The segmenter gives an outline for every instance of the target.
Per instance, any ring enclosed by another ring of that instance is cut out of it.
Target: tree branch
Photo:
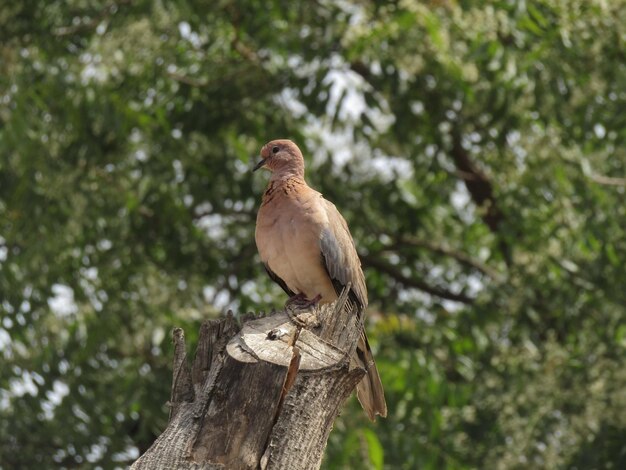
[[[452,137],[452,143],[451,156],[458,170],[464,176],[462,179],[475,204],[485,210],[482,216],[484,222],[494,234],[500,235],[500,225],[504,219],[504,215],[499,208],[495,199],[493,185],[485,173],[472,161],[468,152],[462,145],[459,131],[454,131]],[[500,236],[499,243],[499,247],[502,254],[507,265],[511,264],[511,253],[510,248],[506,242]]]
[[[474,164],[465,148],[462,147],[460,136],[456,133],[453,137],[451,155],[458,170],[464,175],[463,180],[473,200],[477,206],[486,208],[486,212],[483,216],[483,220],[493,233],[497,233],[500,224],[504,217],[497,206],[494,195],[493,187],[487,176]]]
[[[431,295],[442,298],[467,304],[471,304],[476,300],[461,293],[451,292],[445,289],[429,285],[423,281],[413,278],[405,276],[397,267],[381,259],[369,255],[359,254],[361,260],[365,266],[371,267],[391,277],[405,286],[416,288]]]
[[[460,263],[470,268],[475,269],[488,276],[496,280],[499,276],[498,272],[494,269],[486,265],[462,252],[430,241],[408,236],[401,236],[396,239],[396,245],[406,245],[419,248],[424,248],[432,252],[453,258]]]

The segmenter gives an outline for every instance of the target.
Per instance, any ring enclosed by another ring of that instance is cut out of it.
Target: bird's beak
[[[265,159],[261,159],[255,166],[252,171],[255,172],[264,166],[266,162]]]

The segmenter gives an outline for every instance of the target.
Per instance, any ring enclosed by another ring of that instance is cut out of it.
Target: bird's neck
[[[262,205],[268,204],[276,198],[280,199],[285,198],[290,198],[299,193],[305,192],[309,189],[302,175],[292,175],[290,176],[285,176],[278,179],[276,178],[271,178],[265,191],[262,198]]]
[[[287,181],[296,179],[304,182],[304,171],[302,168],[294,167],[287,167],[279,169],[273,172],[269,182],[275,182],[279,184]]]

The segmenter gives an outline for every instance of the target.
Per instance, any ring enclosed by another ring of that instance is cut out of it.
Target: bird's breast
[[[293,292],[305,294],[309,299],[321,294],[324,301],[332,301],[336,296],[332,283],[322,263],[320,247],[320,235],[322,227],[322,222],[306,201],[289,200],[281,198],[277,198],[270,204],[263,205],[258,213],[255,238],[261,259],[276,275],[282,279]]]

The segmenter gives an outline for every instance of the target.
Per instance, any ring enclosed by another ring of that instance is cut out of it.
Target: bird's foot
[[[312,299],[307,299],[303,293],[299,293],[289,298],[284,306],[289,307],[293,310],[301,310],[299,311],[308,310],[317,306],[321,299],[321,295],[319,294]]]
[[[313,328],[319,326],[320,322],[317,313],[316,308],[322,296],[319,294],[312,299],[307,299],[304,294],[300,293],[293,296],[285,303],[285,311],[292,322],[300,328]]]

